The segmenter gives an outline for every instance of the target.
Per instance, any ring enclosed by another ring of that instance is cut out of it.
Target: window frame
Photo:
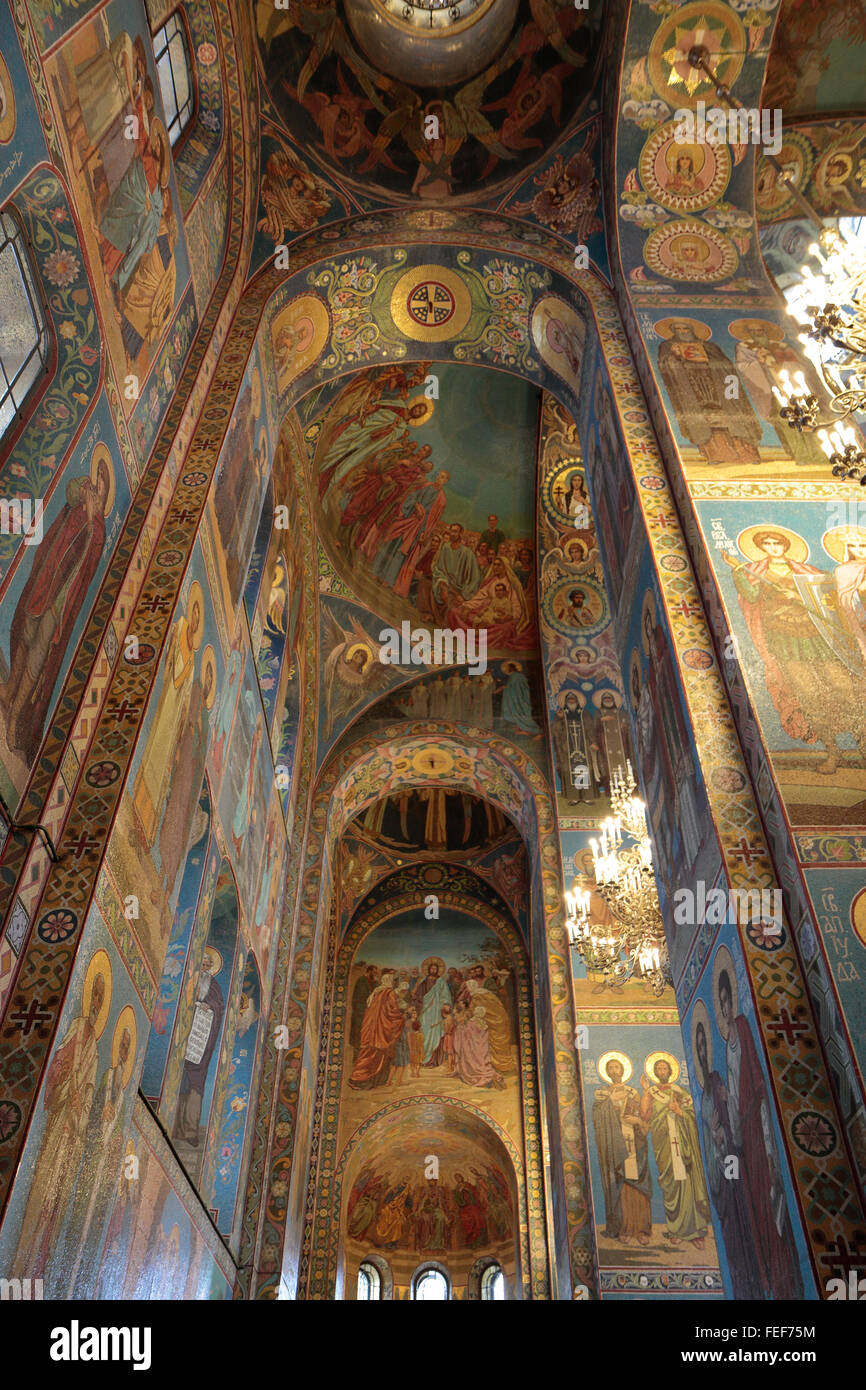
[[[175,142],[171,143],[171,123],[166,121],[166,129],[171,147],[174,163],[197,122],[199,109],[199,95],[196,65],[193,60],[193,49],[192,38],[186,14],[182,5],[177,5],[166,16],[156,30],[151,32],[151,45],[158,88],[162,102],[162,88],[159,73],[159,58],[157,52],[157,41],[164,33],[174,16],[177,18],[188,63],[191,103],[190,114],[180,130]],[[170,39],[161,52],[169,54],[169,64],[174,88],[174,74],[171,66]]]
[[[364,1259],[359,1266],[358,1273],[358,1282],[356,1288],[356,1301],[382,1301],[382,1277],[380,1272],[372,1262]],[[366,1279],[370,1291],[365,1299],[360,1297],[360,1286],[362,1277]]]
[[[491,1260],[481,1274],[479,1285],[479,1301],[506,1301],[507,1295],[507,1285],[502,1267],[497,1261]],[[487,1291],[498,1281],[501,1281],[502,1292],[501,1299]]]
[[[17,229],[17,238],[8,238],[18,254],[22,250],[26,259],[25,289],[32,306],[31,288],[35,291],[45,337],[45,346],[41,369],[7,428],[0,436],[0,468],[5,464],[55,375],[57,356],[55,328],[47,293],[38,264],[34,246],[24,221],[14,202],[10,200],[0,208],[0,216],[10,217]],[[0,223],[0,244],[5,244],[5,232]]]
[[[447,1269],[442,1265],[436,1262],[424,1262],[412,1273],[411,1288],[412,1301],[428,1301],[418,1298],[418,1290],[423,1281],[430,1276],[437,1276],[443,1280],[446,1292],[443,1300],[428,1300],[449,1302],[453,1300],[453,1286]]]

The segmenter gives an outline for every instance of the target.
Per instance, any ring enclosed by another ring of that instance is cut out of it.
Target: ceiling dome
[[[434,0],[345,0],[346,15],[351,30],[366,55],[382,72],[418,86],[435,88],[467,81],[495,59],[508,40],[517,14],[519,0]]]
[[[482,202],[517,185],[578,118],[597,108],[603,6],[577,9],[571,0],[401,0],[294,0],[288,10],[258,0],[255,17],[262,68],[271,99],[290,136],[345,188],[373,201]]]

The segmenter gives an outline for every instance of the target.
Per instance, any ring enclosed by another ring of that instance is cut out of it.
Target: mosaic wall
[[[635,512],[634,486],[621,464],[623,450],[603,384],[599,380],[594,399],[596,418],[587,423],[587,455],[592,461],[593,506],[576,426],[552,396],[544,396],[539,455],[539,534],[542,629],[564,886],[590,888],[593,920],[611,921],[609,908],[595,891],[590,843],[610,811],[610,782],[616,770],[643,769],[659,868],[679,880],[683,848],[671,832],[689,827],[689,856],[701,854],[694,768],[687,765],[690,738],[683,713],[674,729],[680,698],[655,644],[644,643],[647,661],[625,655],[622,670],[635,668],[636,689],[644,700],[624,696],[618,646],[596,531],[597,517],[614,592],[619,600]],[[648,1286],[676,1293],[721,1294],[721,1280],[673,989],[656,996],[640,974],[626,983],[606,987],[601,971],[588,969],[575,950],[572,959],[577,1035],[588,1118],[587,1131],[598,1263],[603,1296],[642,1295]],[[666,1108],[675,1095],[685,1133],[676,1141],[688,1159],[675,1166],[668,1151]],[[663,770],[667,739],[662,712],[673,722],[669,733],[681,765]],[[633,746],[629,708],[645,712]],[[655,1061],[668,1063],[668,1082],[661,1086],[654,1070]],[[652,580],[647,572],[637,591],[651,594]],[[672,815],[668,836],[662,835],[661,814]],[[693,799],[677,814],[677,807],[688,794]],[[703,803],[703,827],[710,825]]]
[[[564,4],[510,6],[508,38],[503,45],[500,28],[469,70],[454,82],[436,72],[422,85],[413,83],[418,59],[411,49],[401,52],[404,39],[399,27],[389,34],[387,67],[393,76],[370,65],[364,44],[356,39],[353,19],[313,5],[302,7],[295,19],[261,2],[256,8],[259,61],[267,97],[302,149],[313,151],[335,183],[375,202],[478,197],[514,181],[515,167],[527,163],[527,152],[547,148],[571,123],[576,113],[590,106],[602,22],[600,11],[575,9]],[[436,134],[425,140],[422,131],[424,118],[437,117]],[[462,43],[466,35],[450,40],[451,48]]]
[[[579,343],[587,335],[581,321],[573,309],[571,279],[565,278],[571,265],[571,256],[564,254],[562,240],[527,222],[512,224],[506,218],[480,217],[460,223],[454,214],[446,214],[436,228],[444,244],[437,254],[437,277],[423,274],[429,264],[429,247],[413,248],[411,261],[406,258],[407,227],[383,215],[368,227],[359,224],[359,239],[371,239],[368,252],[363,252],[350,264],[323,260],[307,273],[301,269],[274,295],[264,327],[262,349],[267,348],[271,332],[287,329],[282,357],[276,362],[275,374],[284,407],[301,389],[358,367],[403,357],[411,345],[434,360],[447,360],[453,353],[470,361],[482,361],[519,373],[563,395],[572,408],[580,385]],[[178,588],[178,569],[166,561],[167,587],[171,595],[159,594],[159,556],[166,555],[168,535],[161,540],[154,552],[156,561],[148,572],[146,597],[154,616],[141,627],[153,647],[153,656],[169,641],[169,624],[186,623],[186,635],[175,633],[174,655],[180,652],[183,667],[178,671],[182,685],[188,680],[180,699],[192,698],[197,682],[199,703],[207,711],[207,729],[210,721],[208,680],[231,679],[227,663],[234,639],[234,620],[243,598],[244,575],[234,574],[225,549],[224,523],[242,527],[245,539],[247,520],[240,515],[220,518],[215,493],[210,502],[198,557],[187,579],[199,582],[208,599],[201,605],[200,621],[210,623],[216,638],[196,648],[190,587],[176,607],[174,600]],[[249,1241],[260,1205],[265,1207],[258,1236],[261,1253],[259,1289],[263,1294],[273,1288],[280,1260],[273,1257],[273,1242],[278,1241],[282,1216],[276,1206],[270,1207],[271,1174],[264,1171],[264,1153],[269,1144],[275,1184],[283,1181],[286,1172],[285,1151],[291,1147],[297,1075],[293,1050],[280,1063],[285,1065],[283,1087],[275,1088],[273,1101],[262,1101],[267,1114],[257,1116],[253,1167],[258,1162],[255,1190],[251,1191],[245,1239]],[[238,389],[238,379],[252,346],[259,312],[269,293],[276,288],[276,277],[267,278],[242,302],[233,335],[220,363],[218,383],[224,395],[216,393],[214,420],[202,423],[192,445],[184,477],[189,488],[190,516],[179,499],[171,499],[170,488],[163,494],[162,505],[170,504],[169,516],[188,525],[202,506],[210,475],[196,476],[196,466],[203,464],[214,444],[219,445]],[[689,712],[698,726],[698,742],[708,739],[707,747],[717,746],[725,743],[723,766],[740,766],[739,752],[731,752],[732,733],[725,721],[723,700],[712,656],[712,649],[703,626],[693,617],[684,619],[684,626],[675,630],[675,639],[685,649],[689,641],[688,622],[692,622],[692,645],[702,658],[686,664],[679,672]],[[395,286],[408,269],[416,273],[407,288],[407,302],[413,290],[429,284],[431,277],[447,282],[450,275],[461,283],[448,282],[455,308],[468,297],[470,312],[461,327],[453,326],[453,335],[432,342],[418,317],[410,317],[395,325],[387,311]],[[665,516],[665,525],[673,527],[673,545],[660,547],[659,563],[683,558],[671,551],[683,549],[672,515],[663,511],[669,503],[658,459],[647,441],[648,432],[641,436],[641,410],[636,421],[629,423],[628,442],[632,457],[639,463],[640,509],[656,521]],[[240,758],[233,774],[244,795],[256,800],[257,766],[266,742],[266,729],[273,733],[266,710],[255,710],[255,719],[239,700],[235,711],[235,723],[227,731],[229,752],[236,745],[249,755],[243,775],[244,758]],[[621,328],[608,300],[594,281],[590,287],[607,358],[618,356],[613,375],[617,377],[616,399],[634,410],[636,387]],[[533,872],[537,900],[536,916],[544,894],[552,932],[559,947],[562,926],[557,921],[560,884],[556,880],[556,846],[552,843],[550,811],[545,811],[544,848],[539,849]],[[300,1045],[309,1057],[310,1034],[304,1030],[306,983],[312,977],[297,968],[292,982],[292,993],[283,993],[286,987],[287,946],[278,963],[279,1003],[275,1005],[277,1019],[289,1018],[293,1031],[293,1046]],[[573,1059],[566,1056],[563,1041],[541,1058],[542,1070],[551,1094],[558,1093],[561,1101],[571,1085],[570,1105],[577,1108],[577,1134],[582,1126],[578,1092],[570,1076],[573,1075]],[[568,1226],[561,1244],[566,1249],[569,1243],[573,1277],[592,1277],[580,1207],[584,1199],[579,1180],[570,1199]],[[835,1206],[819,1203],[810,1239],[825,1238],[832,1259],[831,1247],[852,1217],[851,1203]],[[835,1166],[835,1174],[845,1176],[845,1155],[840,1152],[838,1135],[834,1129],[832,1146],[811,1160],[812,1170],[802,1165],[796,1180],[804,1189]],[[309,950],[315,898],[311,900],[311,890],[319,891],[318,875],[315,884],[308,877],[302,890],[299,929],[294,943],[294,966],[301,967]],[[657,595],[659,616],[663,606],[669,614],[675,600],[689,609],[689,593],[681,588],[676,600],[673,585],[691,584],[673,569],[662,570]],[[756,828],[756,813],[747,793],[737,829],[750,851],[764,853],[760,829]],[[247,959],[238,955],[231,1002],[237,1005],[236,1018],[254,990],[247,974]],[[96,762],[112,762],[103,740],[108,730],[99,731],[85,768],[96,780],[86,783],[96,799],[94,788],[100,787],[100,775],[104,785],[107,774],[96,774]],[[552,990],[556,1009],[571,1015],[559,976],[563,957],[553,954],[550,980],[545,976],[545,989]],[[164,908],[154,915],[157,919],[137,929],[133,918],[129,929],[129,937],[140,934],[170,942],[172,925],[166,930]],[[714,814],[721,821],[731,812],[736,798],[731,782],[711,789]],[[128,673],[130,679],[137,679],[136,704],[131,705],[133,733],[140,715],[144,694],[150,689],[154,670]],[[750,440],[757,449],[775,449],[770,426],[761,429],[760,444],[753,439],[755,427],[744,410],[742,431],[733,438]],[[95,832],[93,847],[82,846],[82,856],[95,857],[98,864],[102,818],[113,792],[99,791],[99,822],[90,821]],[[178,883],[167,893],[161,850],[155,840],[151,848],[155,873],[161,877],[155,892],[160,906],[160,893],[170,904]],[[154,998],[159,983],[145,944],[140,942],[140,987],[145,988],[149,979]],[[579,1147],[569,1135],[563,1137],[564,1163],[568,1174],[579,1179]],[[68,829],[84,835],[83,794],[73,800],[69,811]],[[126,768],[129,755],[129,729],[118,728],[119,701],[113,707],[114,736],[124,749],[120,765]],[[86,895],[93,883],[94,867],[84,865],[78,894],[66,894],[66,901],[81,906],[80,894]],[[791,1128],[794,1106],[787,1098],[781,1140],[789,1153],[793,1143]],[[784,1041],[789,1061],[804,1054],[803,1037],[796,1033]],[[234,431],[248,429],[252,412],[241,401],[234,415]],[[46,910],[56,901],[66,870],[51,874],[51,889],[45,899]],[[132,421],[133,440],[138,447],[151,436],[142,416]],[[764,969],[766,959],[757,960],[760,948],[745,947],[751,980],[754,973]],[[496,248],[474,253],[456,250],[474,239],[485,245],[485,238],[496,238]],[[45,1044],[51,1030],[40,1026],[40,1036],[34,1042],[33,1054],[38,1066],[45,1055]],[[15,1006],[26,1007],[31,1001],[34,980],[33,970],[21,976],[26,990]],[[530,764],[523,770],[534,795],[543,796],[542,780]],[[502,772],[502,803],[506,807],[521,799]],[[220,462],[227,490],[231,491],[231,439]],[[238,859],[240,852],[232,844],[230,826],[221,825],[227,859]],[[800,987],[797,961],[792,957],[784,975],[794,992]],[[327,256],[327,227],[320,242],[310,243],[309,260]],[[407,226],[418,241],[430,230],[424,214]],[[722,830],[726,855],[731,856],[735,842],[732,824],[726,820]],[[162,380],[171,380],[179,369],[167,356],[160,357]],[[777,1101],[781,1058],[773,1058],[772,1103]],[[384,231],[398,243],[397,248],[376,249],[371,238],[382,240]],[[103,683],[107,689],[113,680],[115,693],[120,694],[122,685],[110,671],[111,659]],[[110,348],[115,372],[125,364],[117,344]],[[206,647],[211,646],[214,654],[214,677],[207,677]],[[760,1017],[761,1044],[764,1049],[768,1037],[768,1017]],[[521,248],[532,247],[533,256],[540,258],[530,266],[520,255]],[[276,1063],[272,1054],[264,1060],[266,1077],[273,1077]],[[215,351],[222,347],[225,324],[211,339]],[[714,717],[719,724],[715,746],[706,721]],[[815,1101],[815,1113],[823,1118],[832,1105]],[[61,44],[52,56],[58,69],[67,45]],[[218,792],[214,792],[210,815],[220,817]],[[72,949],[72,942],[58,957],[62,970]],[[255,543],[256,518],[250,519],[250,551]],[[242,662],[243,680],[251,682],[250,662]],[[120,348],[125,351],[136,343],[120,334]],[[805,1011],[804,1027],[812,1019],[808,1003],[797,1001]],[[244,864],[238,863],[238,883],[243,893]],[[150,703],[151,718],[160,706],[158,693]],[[53,1023],[57,1008],[47,1002],[47,1017]],[[636,625],[632,645],[640,652],[640,634]],[[73,924],[66,939],[81,931],[81,920]],[[324,822],[314,828],[323,847]],[[634,603],[624,603],[621,611],[635,614]],[[376,769],[365,769],[370,783],[376,780]],[[159,419],[160,397],[150,407]],[[201,712],[198,733],[205,727],[205,715]],[[541,870],[542,856],[548,853],[547,868]],[[250,906],[241,902],[241,920]],[[130,594],[129,610],[132,611],[136,590]],[[731,259],[724,246],[717,246],[721,254]],[[12,1131],[13,1138],[20,1128],[20,1117]],[[259,841],[260,830],[256,828],[252,840]],[[364,770],[359,773],[359,788],[363,785]],[[175,277],[180,263],[175,251]],[[364,803],[360,789],[355,804]],[[256,852],[266,855],[266,842]],[[717,1058],[721,1047],[717,1037],[715,1043]],[[656,260],[664,265],[664,257],[660,252]],[[550,876],[542,888],[543,872]],[[138,751],[141,753],[145,740],[139,740]],[[241,675],[234,677],[241,691]],[[46,932],[54,930],[54,924],[46,924]],[[29,1103],[23,1091],[19,1101]],[[514,754],[522,765],[523,753]],[[178,354],[185,350],[169,344]],[[688,1071],[695,1074],[693,1058]],[[186,435],[184,446],[190,441],[191,431]],[[179,865],[176,877],[184,877]],[[747,454],[745,446],[734,446]],[[180,554],[185,569],[186,555]],[[202,971],[213,979],[214,972]],[[38,902],[37,891],[31,901]]]
[[[342,1239],[347,1264],[345,1289],[367,1246],[389,1251],[389,1261],[434,1257],[446,1262],[456,1284],[480,1254],[499,1258],[511,1279],[528,1286],[528,1270],[517,1276],[516,1174],[495,1166],[492,1177],[475,1167],[494,1133],[508,1137],[510,1153],[522,1154],[524,1146],[521,1075],[531,1065],[520,1039],[529,1037],[528,988],[510,937],[496,932],[496,917],[488,912],[481,921],[454,900],[448,872],[431,869],[419,879],[418,888],[437,891],[440,918],[423,928],[423,903],[394,912],[394,899],[380,890],[381,910],[371,913],[366,900],[348,933],[338,965],[333,1025],[343,1033],[343,1044],[331,1047],[339,1092],[339,1154],[353,1138],[355,1172],[383,1156],[383,1145],[373,1118],[399,1109],[426,1117],[411,1143],[401,1134],[380,1172],[379,1187],[367,1185],[363,1210],[348,1197]],[[435,1189],[414,1156],[435,1153],[441,1166]],[[459,1119],[462,1107],[487,1122],[469,1126],[469,1144]],[[465,1140],[452,1154],[448,1135],[462,1132]],[[485,1219],[476,1187],[489,1181],[493,1188],[481,1187],[489,1216]],[[498,1211],[495,1196],[504,1192],[505,1206]],[[524,1179],[522,1158],[517,1166],[522,1190]],[[529,1122],[534,1134],[537,1120],[530,1109]],[[403,885],[388,880],[389,893]]]
[[[740,103],[757,105],[772,33],[763,104],[786,118],[778,157],[793,170],[796,184],[822,213],[856,214],[862,202],[861,124],[819,116],[846,106],[846,83],[857,68],[847,45],[860,42],[858,6],[839,6],[825,27],[816,14],[782,3],[772,32],[773,10],[739,12],[736,7],[687,5],[660,19],[638,6],[630,14],[623,79],[617,100],[620,123],[617,183],[620,266],[631,304],[627,325],[666,457],[753,784],[756,788],[778,883],[802,958],[815,1022],[801,1021],[807,1046],[816,1026],[827,1054],[832,1084],[860,1182],[866,1169],[861,1042],[845,1015],[864,964],[858,929],[854,872],[832,885],[831,865],[856,864],[861,854],[864,768],[857,689],[863,678],[860,558],[865,533],[856,487],[831,479],[815,435],[798,435],[781,420],[773,391],[783,372],[802,369],[826,416],[829,392],[802,351],[779,293],[793,281],[814,234],[759,149],[735,143],[673,147],[673,114],[712,99],[712,89],[686,61],[696,22],[707,23],[714,63]],[[789,997],[774,1013],[774,1030],[782,1045],[804,993],[766,965],[760,975]],[[683,977],[683,1008],[695,988],[708,989],[703,944]],[[797,1120],[796,1148],[809,1155],[801,1141],[806,1107]],[[756,861],[743,839],[743,866],[756,870]],[[800,126],[789,119],[800,112],[820,117]],[[813,1181],[808,1157],[798,1160],[805,1181]],[[819,1254],[820,1284],[827,1278],[827,1257]],[[787,933],[777,960],[792,951]],[[716,933],[705,927],[706,948]]]
[[[190,396],[205,344],[189,352],[196,326],[176,177],[164,125],[148,30],[141,7],[108,5],[92,16],[54,3],[25,10],[3,11],[4,142],[11,154],[1,190],[22,221],[45,291],[55,346],[47,374],[3,461],[7,495],[44,498],[44,537],[37,548],[5,535],[3,792],[14,807],[24,795],[57,840],[157,532],[202,393]],[[136,876],[127,894],[106,860],[97,879],[77,872],[110,789],[121,790],[116,734],[129,717],[122,699],[108,714],[115,733],[87,779],[87,832],[66,860],[77,887],[31,931],[49,863],[41,842],[19,887],[2,945],[0,980],[4,1004],[27,975],[26,952],[46,950],[53,980],[75,953],[75,976],[42,998],[56,1011],[65,998],[45,1076],[40,1119],[28,1129],[28,1167],[44,1174],[27,1201],[8,1207],[2,1230],[4,1263],[35,1262],[55,1298],[75,1286],[95,1296],[227,1297],[234,1282],[233,1266],[143,1109],[137,1121],[131,1110],[155,1006],[157,1027],[167,1016],[167,998],[158,999],[165,946],[181,924],[171,916],[179,879],[193,893],[183,862],[190,832],[194,859],[209,811],[203,759],[218,674],[222,673],[202,554],[196,552],[160,669],[161,689],[151,708],[162,731],[182,734],[157,769],[152,740],[135,774],[137,848],[153,868],[143,887]],[[249,1127],[237,1127],[256,1088],[254,1039],[262,1002],[255,958],[228,960],[226,1019],[211,1102],[212,1146],[224,1160],[213,1178],[213,1217],[230,1237]],[[123,648],[122,667],[152,676],[158,647],[140,626]],[[49,1037],[38,1011],[17,1026],[12,1002],[2,1038],[34,1043],[44,1058]],[[163,612],[171,616],[183,553],[169,554],[156,576]],[[237,110],[236,67],[229,24],[219,39],[223,86]],[[11,836],[4,847],[4,877],[13,885],[28,849]],[[58,1185],[51,1171],[63,1125],[74,1127],[61,1141],[75,1158]],[[166,1249],[164,1288],[143,1264],[143,1255],[161,1245]],[[224,275],[208,309],[208,337],[230,284]],[[244,150],[237,148],[227,202],[237,203]],[[20,1129],[18,1103],[4,1101],[3,1130]],[[168,466],[169,444],[185,413],[188,433]],[[196,1004],[192,968],[181,980],[188,1011]],[[86,1194],[80,1176],[84,1163],[98,1178]],[[56,755],[35,761],[44,735]],[[131,555],[130,535],[141,542],[136,561],[123,573]],[[238,224],[231,246],[236,259],[243,227]],[[215,355],[223,339],[214,331],[209,350]],[[35,1197],[50,1193],[40,1218]],[[88,701],[72,723],[87,683]]]

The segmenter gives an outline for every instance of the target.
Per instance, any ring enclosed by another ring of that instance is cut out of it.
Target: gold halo
[[[205,701],[206,707],[209,711],[213,706],[215,700],[217,679],[216,661],[213,646],[209,644],[205,649],[202,659],[201,669],[202,685],[204,687],[204,680],[205,670],[209,665],[213,673],[213,678],[209,695]]]
[[[262,389],[261,376],[258,367],[255,367],[251,375],[250,385],[251,397],[251,411],[253,416],[257,418],[260,413],[262,401]]]
[[[622,709],[623,703],[623,697],[618,691],[607,688],[594,691],[592,695],[592,702],[597,709],[601,710],[601,702],[602,698],[609,695],[614,699],[615,706],[618,711]]]
[[[843,525],[827,531],[822,538],[822,546],[828,556],[838,563],[844,563],[844,552],[848,542],[855,539],[866,543],[866,527]]]
[[[705,262],[709,257],[711,249],[706,240],[694,233],[686,231],[672,235],[668,243],[672,260],[678,260],[678,253],[674,248],[678,246],[693,245],[698,248],[700,262]]]
[[[741,553],[751,560],[768,559],[766,553],[755,545],[754,538],[757,534],[770,532],[779,534],[789,540],[790,544],[784,558],[800,562],[807,561],[809,554],[809,546],[803,537],[788,528],[772,523],[761,523],[749,526],[742,531],[737,538],[737,543]]]
[[[707,160],[707,144],[698,141],[681,143],[672,138],[664,155],[664,162],[670,174],[675,175],[678,158],[682,155],[690,155],[695,165],[693,173],[697,176],[702,170]]]
[[[736,1018],[738,1011],[738,987],[734,961],[728,948],[722,944],[717,950],[713,963],[713,1004],[717,1025],[722,1036],[727,1042],[728,1030],[720,1009],[718,984],[719,976],[723,970],[727,971],[731,986],[732,1015]]]
[[[611,1050],[601,1054],[596,1064],[599,1076],[606,1082],[611,1084],[607,1069],[608,1063],[613,1060],[617,1060],[623,1065],[623,1084],[628,1081],[633,1071],[633,1065],[629,1057],[621,1051]]]
[[[204,631],[204,620],[205,614],[203,594],[199,581],[193,581],[190,587],[186,610],[187,620],[191,617],[194,600],[198,601],[201,617],[200,625],[198,631],[197,640],[192,640],[193,650],[197,651],[200,647]]]
[[[165,126],[159,117],[153,116],[150,121],[150,142],[152,147],[154,143],[154,135],[160,138],[161,152],[158,175],[158,180],[161,188],[165,189],[169,182],[172,158],[170,141]]]
[[[658,1061],[665,1060],[671,1066],[671,1084],[676,1082],[680,1074],[681,1066],[677,1059],[669,1052],[662,1050],[658,1050],[647,1055],[644,1065],[644,1073],[653,1085],[658,1083],[655,1076],[654,1067]]]
[[[431,417],[434,412],[434,403],[433,399],[423,394],[419,394],[411,398],[407,404],[407,410],[411,410],[414,405],[421,403],[425,405],[425,416],[418,418],[407,418],[407,424],[411,427],[418,427],[424,424]]]
[[[95,487],[97,480],[97,471],[100,462],[106,462],[109,476],[109,489],[103,511],[106,516],[111,512],[116,493],[116,484],[114,464],[110,451],[105,443],[101,442],[95,446],[90,463],[90,475],[91,481]]]
[[[82,992],[82,1015],[87,1017],[89,1013],[93,984],[97,975],[101,973],[105,982],[105,992],[103,1002],[95,1026],[95,1037],[99,1038],[104,1030],[111,1004],[112,984],[112,969],[110,959],[106,951],[98,948],[91,959],[86,970]]]
[[[372,659],[372,650],[370,646],[364,642],[358,641],[349,646],[345,655],[344,660],[349,661],[357,651],[364,651]]]
[[[216,962],[215,968],[208,972],[212,977],[218,975],[222,969],[223,961],[221,953],[213,946],[209,944],[205,946],[202,958],[202,968],[204,968],[209,957]]]
[[[111,1065],[115,1068],[119,1059],[120,1042],[124,1031],[128,1031],[130,1035],[130,1048],[128,1057],[123,1070],[122,1082],[123,1088],[127,1085],[134,1065],[137,1043],[137,1023],[134,1011],[131,1005],[126,1005],[121,1011],[116,1022],[112,1039],[111,1054]]]
[[[699,998],[694,1007],[691,1022],[691,1036],[692,1060],[695,1076],[699,1077],[700,1067],[696,1046],[696,1032],[698,1023],[703,1024],[707,1046],[707,1059],[708,1073],[713,1071],[713,1039],[708,1009],[706,1003]]]
[[[565,709],[567,698],[572,695],[576,698],[579,706],[581,710],[585,709],[587,701],[585,695],[579,691],[571,689],[562,692],[560,699],[561,710]]]
[[[14,89],[7,65],[0,53],[0,85],[6,100],[6,105],[0,118],[0,143],[5,144],[9,142],[15,130],[16,124],[16,105]]]
[[[727,330],[730,336],[739,342],[752,337],[756,328],[760,331],[764,331],[770,339],[777,342],[783,340],[785,336],[784,328],[778,322],[754,318],[741,318],[733,321],[729,324]]]
[[[852,927],[862,945],[866,946],[866,889],[861,889],[852,901],[850,909],[850,916]]]
[[[641,643],[645,655],[650,657],[650,647],[645,632],[645,619],[648,613],[651,618],[653,630],[655,630],[656,624],[656,612],[654,596],[651,590],[645,594],[641,612]]]
[[[678,323],[687,323],[694,328],[696,337],[704,341],[712,337],[712,331],[709,326],[701,321],[685,316],[672,316],[659,320],[654,326],[654,331],[657,337],[666,340],[672,338],[674,325]]]
[[[444,960],[440,957],[432,955],[421,963],[421,969],[422,975],[426,976],[429,966],[434,963],[438,965],[440,977],[445,975],[446,969]]]

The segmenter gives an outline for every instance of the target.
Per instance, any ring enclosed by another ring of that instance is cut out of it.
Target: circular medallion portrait
[[[671,121],[658,128],[647,141],[640,156],[639,173],[643,186],[658,204],[669,210],[682,213],[701,211],[717,201],[727,186],[731,173],[731,157],[728,145],[678,141],[677,136],[680,122]]]
[[[683,220],[659,226],[650,234],[644,246],[644,259],[650,268],[664,278],[700,283],[716,283],[730,278],[735,272],[739,263],[738,253],[730,240],[721,233],[700,222]]]

